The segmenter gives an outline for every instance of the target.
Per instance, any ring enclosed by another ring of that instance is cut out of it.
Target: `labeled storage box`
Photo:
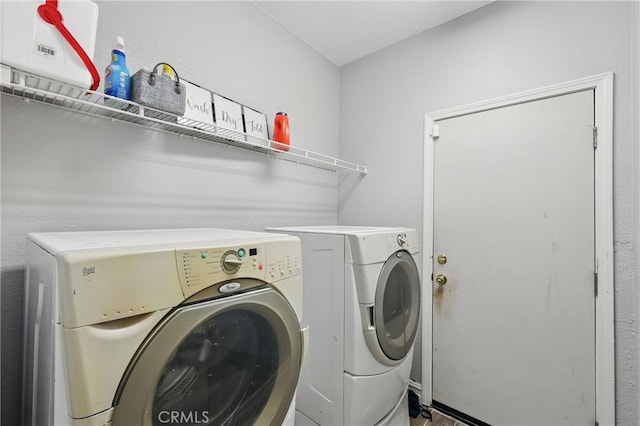
[[[269,134],[268,136],[267,118],[265,114],[254,110],[244,105],[242,105],[245,128],[245,132],[247,136],[247,141],[250,142],[262,145],[268,144]]]
[[[39,15],[38,10],[46,2],[27,0],[23,1],[0,1],[1,33],[1,62],[14,68],[84,88],[89,88],[93,80],[89,71],[74,49],[64,38],[55,26],[47,22]],[[58,0],[57,5],[65,26],[92,60],[94,55],[98,17],[98,5],[90,0]]]
[[[178,118],[178,123],[184,125],[209,131],[215,131],[213,112],[212,95],[210,91],[183,79],[181,81],[184,85],[186,90],[185,99],[185,108],[183,118]]]
[[[214,93],[213,98],[216,124],[219,135],[232,139],[239,140],[244,140],[244,126],[242,114],[242,109],[241,105],[224,97]]]

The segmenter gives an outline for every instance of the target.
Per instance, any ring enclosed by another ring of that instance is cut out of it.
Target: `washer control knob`
[[[239,257],[237,252],[232,250],[228,250],[230,251],[225,252],[221,259],[221,266],[223,271],[228,274],[234,274],[239,270],[243,263],[242,259]]]
[[[398,244],[401,246],[407,245],[406,234],[398,234],[397,239]]]

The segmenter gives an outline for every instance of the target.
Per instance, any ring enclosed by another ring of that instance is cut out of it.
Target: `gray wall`
[[[268,225],[337,224],[337,174],[236,149],[155,132],[119,123],[87,117],[2,95],[1,113],[1,144],[2,354],[2,425],[18,425],[21,390],[24,253],[27,232],[48,231],[189,227],[201,226],[259,230]],[[339,69],[249,2],[99,2],[100,12],[95,59],[98,70],[105,70],[117,34],[124,36],[130,72],[153,65],[162,59],[174,65],[182,77],[268,114],[269,127],[280,104],[290,113],[292,144],[333,156],[338,155]]]
[[[640,425],[638,383],[638,342],[639,298],[633,251],[634,232],[634,207],[639,193],[634,188],[634,174],[640,167],[634,160],[634,103],[638,98],[632,94],[633,75],[639,72],[632,59],[639,49],[632,50],[632,37],[637,37],[638,13],[633,2],[496,2],[436,28],[422,33],[343,67],[341,73],[340,155],[346,157],[353,157],[370,166],[370,174],[359,183],[354,176],[341,180],[339,192],[339,224],[400,225],[413,227],[422,232],[424,115],[426,113],[610,71],[615,71],[614,176],[616,381],[617,418],[620,425]],[[420,382],[420,365],[414,365],[411,376]]]

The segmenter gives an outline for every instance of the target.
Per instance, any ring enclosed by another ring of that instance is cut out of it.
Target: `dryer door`
[[[181,424],[226,425],[281,424],[291,404],[298,378],[301,361],[301,338],[298,320],[289,303],[277,292],[269,287],[247,293],[183,306],[167,316],[141,346],[122,381],[114,402],[113,426],[146,425],[159,426]]]
[[[404,358],[411,348],[416,336],[419,322],[420,306],[420,283],[418,270],[411,254],[404,250],[400,250],[389,257],[382,269],[377,283],[374,309],[376,334],[379,345],[385,355],[392,360],[400,360]]]

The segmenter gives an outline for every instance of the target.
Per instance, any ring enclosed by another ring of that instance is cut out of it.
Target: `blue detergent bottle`
[[[116,44],[111,55],[112,60],[111,64],[106,67],[105,75],[104,92],[105,94],[127,100],[131,100],[130,74],[126,64],[126,57],[123,37],[117,35]]]

